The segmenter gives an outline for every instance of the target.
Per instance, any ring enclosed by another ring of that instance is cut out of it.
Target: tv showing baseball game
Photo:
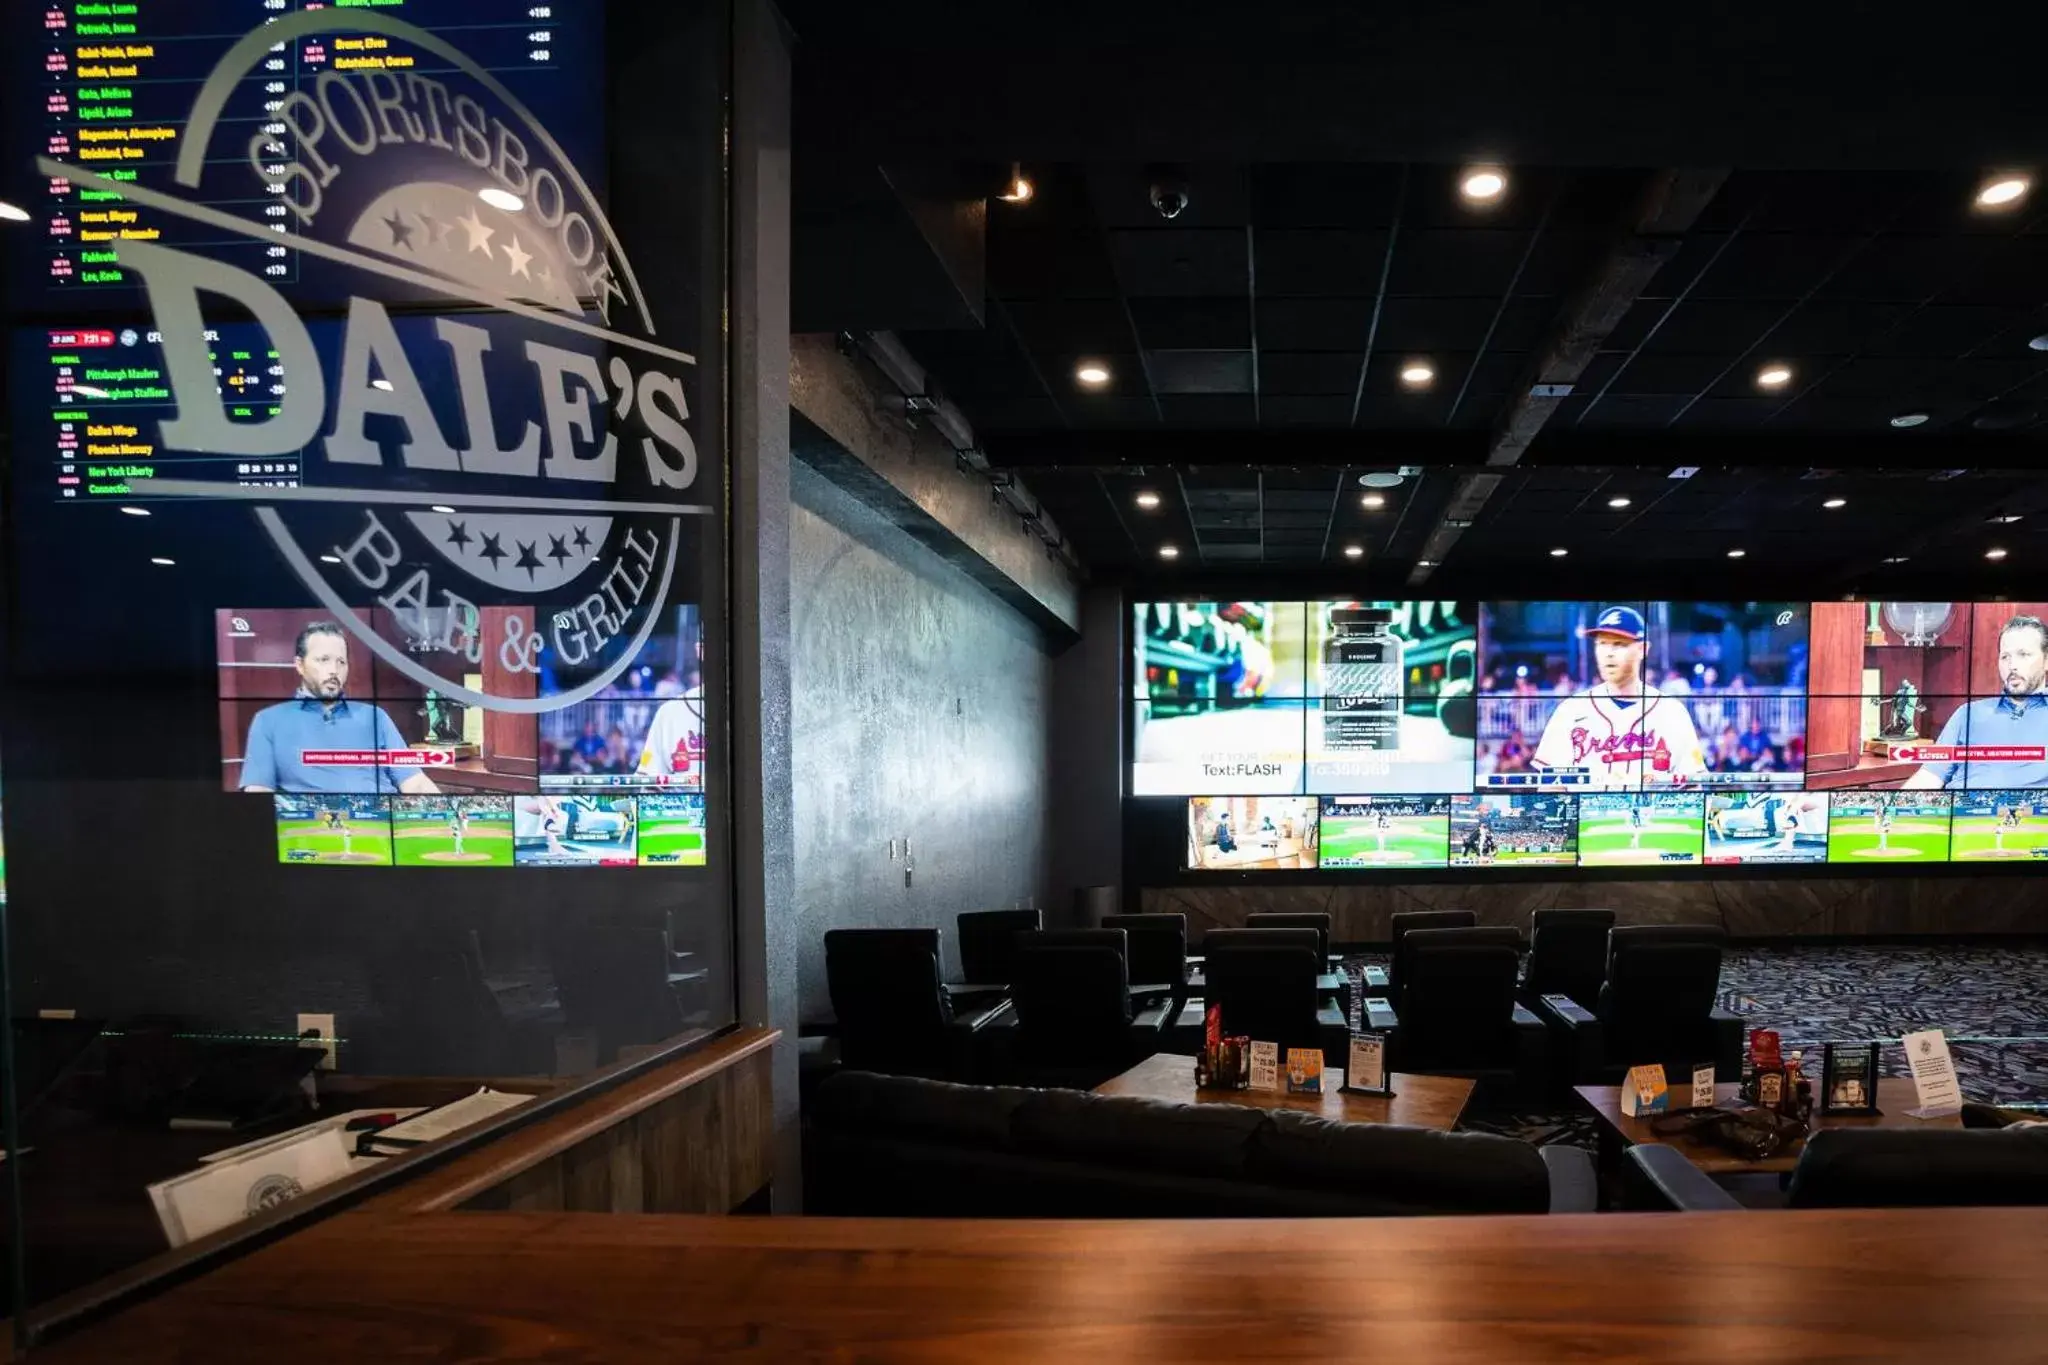
[[[394,860],[388,799],[369,794],[319,795],[277,793],[273,798],[279,862],[283,864],[361,867],[391,866]]]
[[[628,867],[636,865],[636,800],[629,796],[578,793],[515,797],[513,807],[514,863],[521,867]]]
[[[1225,790],[1249,794],[1301,794],[1303,787],[1309,701],[1307,694],[1308,614],[1305,602],[1236,601],[1138,602],[1133,614],[1132,793],[1138,795],[1188,795]]]
[[[1702,863],[1704,841],[1704,810],[1702,794],[1695,792],[1588,792],[1578,797],[1580,866],[1636,867]]]
[[[1306,790],[1311,793],[1405,793],[1462,790],[1469,787],[1473,757],[1477,603],[1465,602],[1329,601],[1306,602],[1309,704],[1306,709]]]
[[[395,866],[404,867],[513,867],[514,837],[511,797],[447,796],[417,797],[402,796],[390,799]]]
[[[1998,791],[1971,791],[1954,795],[1951,823],[1950,858],[1959,862],[2038,861],[2048,857],[2048,791],[2027,788]]]
[[[1840,791],[1830,794],[1828,861],[1872,866],[1942,862],[1949,860],[1951,820],[1954,798],[1950,793],[1915,790],[1880,790],[1872,791]]]
[[[705,866],[707,861],[705,818],[705,797],[700,793],[665,792],[638,797],[638,861],[640,866]]]
[[[1409,868],[1439,868],[1449,865],[1450,796],[1395,796],[1360,794],[1324,798],[1321,809],[1321,843],[1323,867],[1345,868],[1402,867]]]
[[[1455,794],[1450,798],[1449,862],[1452,867],[1493,867],[1551,865],[1572,866],[1578,862],[1578,797],[1565,792],[1515,792],[1511,793]]]
[[[1318,865],[1317,801],[1312,797],[1216,796],[1191,798],[1188,802],[1185,865],[1190,870],[1214,871],[1312,869]]]
[[[1480,606],[1476,788],[1519,789],[1547,786],[1622,792],[1668,789],[1801,789],[1806,749],[1807,604],[1797,603],[1691,603],[1610,601],[1489,603]]]
[[[1705,861],[1709,864],[1800,864],[1826,862],[1829,824],[1829,801],[1824,793],[1710,792],[1705,795],[1706,823]]]
[[[540,788],[544,791],[605,789],[702,790],[705,776],[705,725],[702,689],[702,637],[699,610],[695,605],[674,606],[625,671],[588,699],[541,713],[539,718]],[[552,693],[557,685],[544,665],[541,683],[542,696]]]

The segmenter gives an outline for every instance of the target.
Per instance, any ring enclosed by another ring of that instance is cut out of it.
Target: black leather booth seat
[[[1596,1200],[1591,1158],[1577,1149],[1535,1147],[1506,1137],[1386,1125],[1339,1123],[1303,1113],[1220,1104],[1194,1105],[1068,1091],[976,1086],[845,1071],[826,1080],[811,1098],[805,1114],[806,1213],[867,1216],[1110,1217],[1359,1216],[1593,1211]]]

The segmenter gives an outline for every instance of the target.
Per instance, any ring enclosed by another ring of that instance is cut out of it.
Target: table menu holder
[[[1875,1116],[1881,1113],[1876,1103],[1880,1043],[1872,1042],[1857,1044],[1824,1043],[1820,1111],[1825,1116]]]
[[[1386,1066],[1386,1039],[1383,1033],[1367,1031],[1350,1034],[1345,1080],[1341,1090],[1349,1093],[1389,1098],[1395,1093],[1391,1088],[1391,1073]]]

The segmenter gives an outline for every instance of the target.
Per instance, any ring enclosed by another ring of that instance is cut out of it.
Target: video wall
[[[1130,794],[1186,797],[1186,870],[1703,866],[1841,863],[1872,867],[2048,858],[2048,603],[1554,602],[1142,602],[1134,605]]]

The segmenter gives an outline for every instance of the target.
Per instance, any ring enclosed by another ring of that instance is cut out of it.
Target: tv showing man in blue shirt
[[[2028,788],[2048,786],[2048,666],[2048,625],[2034,615],[2016,615],[2006,622],[2000,631],[1997,669],[2002,690],[2000,696],[1979,698],[1957,708],[1944,724],[1935,743],[1937,747],[1964,747],[1965,758],[1926,763],[1903,784],[1909,788]],[[1992,760],[1977,756],[1977,751],[1989,749],[2032,750],[2032,755]]]
[[[295,639],[295,664],[300,681],[294,698],[261,710],[250,722],[239,787],[248,792],[436,794],[439,789],[424,771],[414,768],[402,770],[382,760],[384,755],[411,748],[384,709],[345,696],[349,667],[347,637],[340,624],[319,620],[304,627]],[[308,763],[307,755],[368,755],[368,761],[352,762],[340,757]]]

